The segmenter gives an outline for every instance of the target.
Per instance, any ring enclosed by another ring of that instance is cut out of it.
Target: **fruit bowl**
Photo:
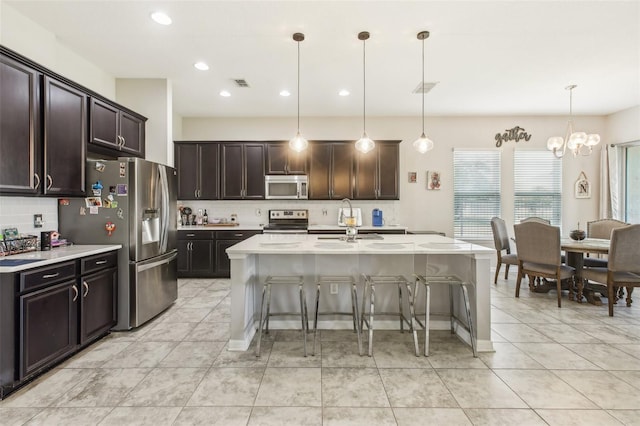
[[[586,233],[584,230],[580,230],[578,229],[576,230],[572,230],[570,233],[570,238],[576,241],[580,241],[585,239],[586,237]]]

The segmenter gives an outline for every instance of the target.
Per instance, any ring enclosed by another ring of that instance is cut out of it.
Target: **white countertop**
[[[217,226],[214,224],[210,225],[198,225],[178,226],[176,230],[183,231],[197,230],[200,231],[226,231],[224,230],[232,231],[236,231],[257,230],[261,231],[263,229],[263,225],[247,225],[227,226],[229,225],[221,226]]]
[[[397,225],[385,225],[383,226],[361,226],[357,227],[358,230],[375,231],[377,230],[382,231],[402,231],[406,232],[409,227]],[[313,224],[308,226],[308,231],[331,231],[346,232],[346,227],[342,226],[334,225],[321,225]]]
[[[482,253],[489,254],[494,253],[493,249],[463,241],[437,235],[418,235],[386,234],[380,239],[359,239],[353,243],[339,240],[337,235],[332,239],[327,239],[328,235],[298,234],[259,234],[230,247],[226,250],[229,255],[256,254],[396,254],[477,254]]]
[[[116,250],[123,247],[118,244],[112,245],[76,245],[54,248],[47,251],[36,251],[3,257],[0,257],[0,259],[8,259],[37,260],[37,261],[15,266],[0,266],[0,273],[11,273],[61,262]]]

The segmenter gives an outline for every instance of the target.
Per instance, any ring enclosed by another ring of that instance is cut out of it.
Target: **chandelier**
[[[547,142],[547,149],[552,151],[556,158],[563,158],[568,148],[573,154],[575,158],[578,154],[586,156],[592,153],[593,146],[597,145],[600,141],[600,134],[588,134],[584,132],[574,132],[572,117],[572,90],[578,86],[570,85],[564,89],[569,90],[570,95],[569,118],[566,130],[565,137],[557,136],[550,137]]]

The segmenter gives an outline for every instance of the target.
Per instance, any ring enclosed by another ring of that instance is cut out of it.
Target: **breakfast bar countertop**
[[[35,251],[8,256],[0,257],[0,274],[19,272],[24,270],[48,265],[112,251],[122,248],[121,244],[115,244],[111,245],[74,245],[54,248],[46,251]],[[3,263],[8,264],[12,265],[3,265]]]

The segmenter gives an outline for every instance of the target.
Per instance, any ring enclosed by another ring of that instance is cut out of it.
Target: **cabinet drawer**
[[[46,267],[30,270],[20,273],[20,292],[23,292],[32,290],[57,283],[76,276],[76,261],[68,261],[70,262],[59,263],[50,267]]]
[[[88,257],[81,259],[81,274],[83,275],[104,269],[113,267],[117,265],[117,252],[108,252],[110,253],[105,253]]]
[[[179,230],[177,233],[177,239],[181,240],[202,239],[214,239],[215,235],[214,236],[214,231],[199,231],[195,230],[191,231],[183,230]]]
[[[241,240],[246,239],[254,235],[260,234],[263,232],[256,230],[247,230],[241,231],[243,230],[232,231],[229,230],[225,231],[216,231],[216,239],[236,239]]]

